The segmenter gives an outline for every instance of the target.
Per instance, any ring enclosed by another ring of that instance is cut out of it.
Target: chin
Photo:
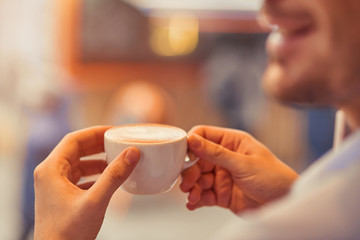
[[[275,99],[281,102],[285,103],[289,103],[294,101],[293,97],[295,95],[286,90],[288,87],[288,79],[284,73],[283,70],[279,64],[271,63],[270,63],[264,74],[262,81],[262,86],[264,91],[267,96]]]
[[[284,104],[289,105],[319,106],[328,105],[325,96],[322,91],[324,86],[314,86],[317,81],[312,81],[308,78],[304,79],[298,79],[289,76],[284,73],[283,69],[277,64],[270,64],[265,73],[263,77],[262,83],[265,94],[270,97]]]

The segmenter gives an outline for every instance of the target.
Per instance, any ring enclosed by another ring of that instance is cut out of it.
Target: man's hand
[[[80,161],[80,157],[90,155],[104,151],[104,132],[110,127],[94,127],[68,134],[63,139],[47,158],[34,170],[35,190],[35,230],[34,235],[35,239],[95,239],[101,227],[108,204],[113,194],[117,189],[127,178],[133,170],[139,160],[140,154],[139,150],[132,147],[125,150],[112,162],[108,165],[104,160],[96,160]],[[87,184],[80,186],[76,185],[81,176],[87,176],[102,173],[98,180],[92,184]]]
[[[204,206],[220,206],[229,209],[237,214],[246,209],[255,208],[262,205],[287,193],[298,175],[290,168],[284,164],[278,159],[264,146],[247,133],[237,130],[228,129],[208,126],[198,126],[189,131],[188,144],[190,152],[201,158],[196,164],[182,173],[183,180],[180,187],[183,192],[189,192],[188,199],[187,208],[191,210]]]

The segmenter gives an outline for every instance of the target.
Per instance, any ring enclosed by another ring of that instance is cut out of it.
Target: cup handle
[[[195,160],[190,160],[190,158],[188,155],[185,157],[185,161],[183,165],[182,171],[183,171],[189,168],[195,164],[196,164],[199,159],[199,157],[196,157]]]
[[[92,175],[86,176],[82,176],[79,180],[76,185],[79,185],[90,182],[96,182],[96,180],[102,175],[100,174],[94,174]],[[80,158],[80,160],[85,160],[89,161],[94,160],[106,160],[106,154],[105,152],[101,152],[99,153],[98,153],[86,156]]]

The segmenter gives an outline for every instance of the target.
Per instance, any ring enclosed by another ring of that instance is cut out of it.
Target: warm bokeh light
[[[152,50],[157,54],[163,56],[176,56],[187,55],[193,52],[196,48],[198,43],[199,35],[199,24],[198,20],[194,15],[190,14],[177,14],[170,17],[166,25],[165,26],[156,24],[153,25],[151,34],[150,43]]]
[[[124,1],[144,9],[162,9],[166,10],[173,9],[189,9],[196,10],[194,9],[200,10],[198,9],[205,10],[228,10],[253,11],[257,11],[261,7],[263,0],[226,0],[222,1],[214,0],[180,0],[182,1],[176,0],[169,0],[165,1],[161,0],[124,0]]]

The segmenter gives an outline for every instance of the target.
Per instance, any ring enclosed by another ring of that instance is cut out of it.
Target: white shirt
[[[328,153],[320,159],[301,175],[287,196],[259,210],[251,212],[241,216],[239,220],[230,224],[215,236],[214,239],[275,240],[356,240],[360,240],[360,129],[347,139],[336,152],[332,151]]]

